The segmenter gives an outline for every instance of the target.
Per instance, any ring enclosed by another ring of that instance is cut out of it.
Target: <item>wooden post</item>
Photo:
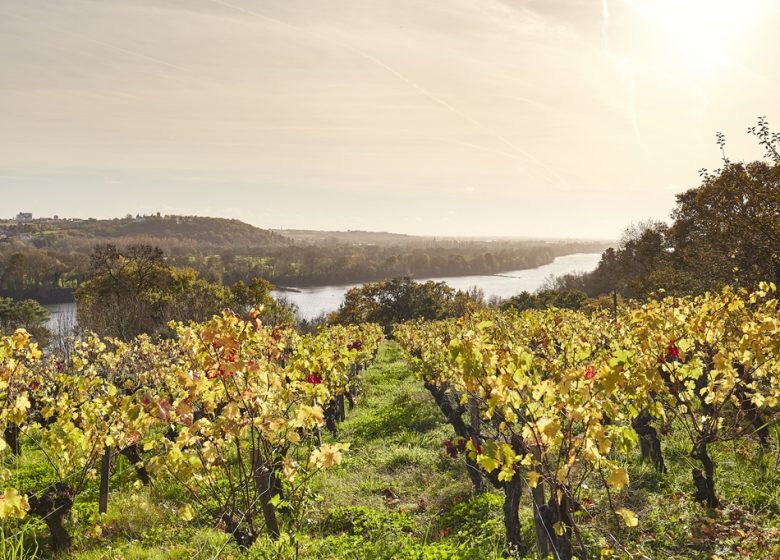
[[[519,507],[522,489],[522,480],[517,473],[511,480],[505,482],[504,488],[505,494],[503,509],[504,524],[508,543],[516,549],[520,549],[522,545],[521,530],[521,526],[519,518]]]
[[[534,521],[535,532],[537,553],[540,560],[546,560],[550,552],[550,539],[543,515],[546,505],[544,488],[541,480],[538,480],[536,487],[532,488],[532,510]]]
[[[470,430],[473,435],[478,437],[481,429],[481,418],[479,408],[479,404],[475,396],[471,395],[469,402]],[[483,493],[485,489],[482,478],[483,477],[479,476],[475,478],[479,484],[474,486],[477,493]]]
[[[616,322],[617,320],[617,291],[613,289],[612,296],[612,311],[613,321]]]
[[[104,452],[101,462],[99,495],[99,513],[103,514],[107,513],[108,498],[109,490],[110,468],[111,451],[110,447],[106,446]]]

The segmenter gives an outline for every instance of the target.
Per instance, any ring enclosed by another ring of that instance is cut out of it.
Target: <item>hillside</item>
[[[393,245],[429,241],[433,238],[386,232],[378,232],[357,230],[339,231],[284,229],[271,230],[280,235],[297,241],[309,243],[322,243],[339,242],[353,244],[372,244]]]
[[[576,253],[595,253],[607,249],[608,243],[595,241],[489,240],[438,239],[380,232],[351,231],[337,232],[290,230],[283,235],[236,220],[209,217],[156,215],[119,218],[110,220],[67,220],[41,219],[26,221],[0,221],[0,296],[18,299],[32,298],[45,303],[72,301],[73,290],[89,275],[89,256],[96,245],[110,243],[122,247],[134,244],[152,245],[162,248],[171,266],[192,268],[207,280],[225,285],[261,278],[280,286],[319,286],[352,284],[404,276],[423,278],[493,274],[505,271],[535,268],[552,262],[556,257]]]
[[[80,251],[100,243],[147,243],[156,245],[169,252],[238,250],[262,247],[276,247],[290,244],[290,240],[272,231],[259,228],[235,219],[193,216],[165,216],[151,215],[103,220],[37,220],[29,222],[6,221],[0,224],[0,234],[4,234],[8,240],[27,240],[39,248]]]

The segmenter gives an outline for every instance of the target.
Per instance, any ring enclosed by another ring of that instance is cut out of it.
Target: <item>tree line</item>
[[[605,251],[597,268],[592,273],[559,277],[552,286],[558,289],[578,290],[593,297],[614,292],[626,298],[643,298],[656,294],[678,295],[703,293],[727,285],[753,287],[762,281],[780,282],[780,135],[771,132],[765,118],[760,118],[757,125],[748,130],[765,150],[765,159],[748,163],[731,161],[725,154],[725,138],[719,133],[718,143],[724,153],[722,166],[714,172],[701,171],[702,184],[677,195],[670,223],[649,220],[627,228],[618,246]]]
[[[90,256],[95,246],[112,245],[122,248],[142,246],[158,247],[162,250],[166,261],[174,267],[192,269],[209,282],[225,285],[261,278],[279,286],[307,286],[367,282],[402,276],[427,277],[485,274],[537,267],[551,262],[555,257],[571,253],[601,251],[605,246],[604,242],[544,241],[479,241],[437,240],[413,237],[388,243],[351,243],[335,238],[299,241],[234,220],[211,218],[168,216],[149,216],[136,218],[77,222],[43,220],[31,223],[0,223],[0,295],[18,300],[32,298],[44,303],[73,302],[75,290],[92,274]]]

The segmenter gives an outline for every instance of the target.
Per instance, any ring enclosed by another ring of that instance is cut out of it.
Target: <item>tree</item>
[[[673,213],[674,223],[670,230],[671,242],[675,249],[675,258],[681,265],[695,274],[705,289],[715,288],[730,282],[745,286],[755,285],[762,280],[780,280],[780,166],[762,162],[754,162],[749,164],[738,163],[726,165],[717,175],[707,176],[702,185],[677,196],[677,205]]]
[[[565,289],[543,289],[534,294],[525,291],[511,297],[502,304],[502,309],[514,309],[520,311],[531,309],[544,309],[553,307],[561,309],[581,309],[587,300],[587,295],[579,290]]]
[[[733,163],[725,154],[725,137],[718,133],[717,142],[723,154],[723,166],[714,172],[701,171],[702,184],[678,195],[670,226],[657,222],[645,222],[627,229],[618,247],[604,252],[596,270],[584,276],[565,278],[565,286],[584,289],[590,296],[597,296],[615,290],[627,297],[642,298],[662,289],[668,294],[700,293],[730,284],[754,288],[761,281],[780,281],[780,134],[771,132],[764,117],[748,130],[765,150],[765,160],[748,163]]]
[[[91,276],[76,291],[79,325],[104,336],[113,336],[126,341],[141,333],[164,333],[170,321],[189,321],[204,322],[228,308],[245,317],[250,308],[261,305],[263,310],[259,318],[265,323],[274,325],[295,323],[295,316],[292,307],[278,302],[270,295],[271,286],[267,281],[255,278],[248,285],[240,281],[229,287],[207,281],[191,268],[179,268],[171,266],[160,249],[149,245],[133,246],[121,250],[113,245],[96,246],[91,257]]]
[[[0,276],[0,289],[17,292],[30,291],[45,288],[57,287],[60,278],[66,269],[62,262],[41,250],[34,249],[25,251],[16,251],[9,255],[3,264]]]
[[[464,313],[472,302],[468,294],[456,291],[443,282],[428,281],[424,283],[416,282],[407,276],[385,281],[369,283],[349,290],[340,308],[330,316],[330,322],[347,324],[351,323],[376,322],[383,326],[388,335],[393,325],[414,319],[434,320],[457,316]]]
[[[246,316],[248,311],[252,308],[260,306],[262,310],[259,317],[263,323],[271,326],[296,324],[295,306],[284,298],[277,300],[271,294],[272,285],[266,280],[259,278],[253,278],[249,284],[239,281],[230,287],[232,309],[239,314]]]
[[[134,245],[122,250],[111,244],[96,246],[90,257],[90,277],[76,292],[78,307],[78,321],[81,326],[104,336],[114,336],[127,341],[141,333],[153,332],[161,323],[164,295],[172,289],[170,270],[165,261],[161,249],[147,245]]]
[[[46,346],[50,340],[51,334],[47,326],[50,316],[49,312],[36,301],[31,299],[15,302],[9,298],[0,298],[0,334],[10,335],[18,328],[24,328],[40,346]]]
[[[113,245],[97,246],[91,256],[91,276],[76,292],[79,325],[104,336],[113,336],[126,341],[141,333],[153,333],[163,331],[170,320],[190,321],[205,321],[234,303],[229,289],[199,278],[194,269],[176,268],[167,264],[162,251],[158,248],[146,245],[130,246],[121,250]]]
[[[594,277],[598,277],[601,272],[601,283],[598,295],[616,290],[629,297],[646,297],[655,287],[647,284],[647,278],[650,273],[667,265],[672,257],[668,241],[668,227],[663,222],[645,221],[630,226],[624,230],[618,248],[608,255],[606,261],[604,256]]]
[[[537,302],[535,296],[531,293],[527,291],[524,291],[511,297],[506,300],[501,304],[501,308],[505,310],[512,308],[518,311],[520,311],[537,308]]]

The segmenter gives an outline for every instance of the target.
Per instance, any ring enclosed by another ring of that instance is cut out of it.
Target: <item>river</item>
[[[557,257],[552,263],[531,269],[505,272],[501,274],[420,279],[420,281],[432,280],[445,282],[454,289],[463,290],[475,286],[482,290],[486,298],[494,297],[507,298],[523,291],[535,292],[551,276],[559,276],[574,272],[588,272],[595,269],[601,257],[601,253],[578,253]],[[309,319],[335,310],[339,307],[347,290],[360,284],[339,286],[330,286],[310,288],[301,288],[299,292],[272,292],[276,296],[283,296],[289,301],[297,305],[301,316]]]
[[[454,289],[463,290],[476,286],[482,290],[486,298],[494,297],[507,298],[523,291],[534,292],[551,276],[558,276],[574,272],[588,272],[595,269],[600,259],[601,253],[577,253],[558,257],[551,263],[536,268],[505,272],[501,274],[420,279],[420,281],[432,280],[445,282]],[[360,284],[303,288],[298,291],[272,291],[274,297],[282,297],[297,305],[301,318],[310,319],[335,310],[339,307],[347,290]],[[51,312],[49,327],[56,330],[61,321],[75,319],[75,303],[44,306]]]

